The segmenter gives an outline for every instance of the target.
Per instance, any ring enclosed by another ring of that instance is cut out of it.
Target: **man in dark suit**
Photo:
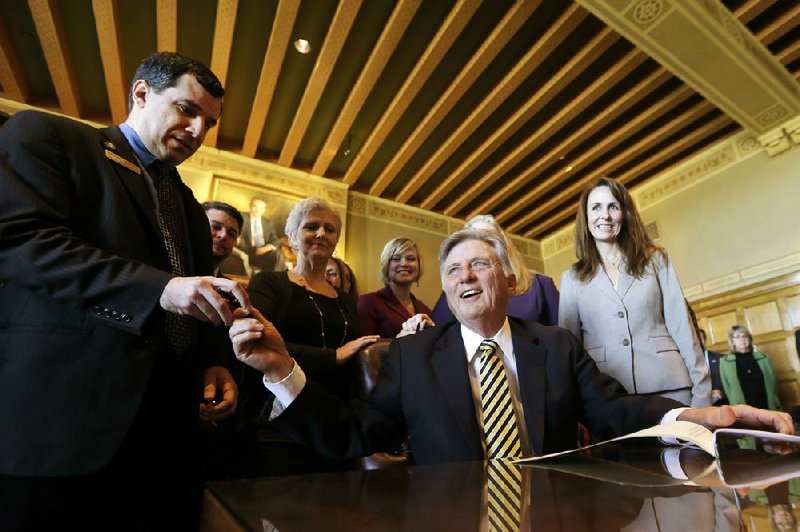
[[[130,114],[124,124],[100,130],[68,119],[38,112],[18,112],[0,130],[0,367],[0,384],[3,394],[0,423],[6,434],[0,441],[0,529],[42,529],[80,523],[82,529],[172,528],[186,526],[200,491],[193,474],[199,397],[213,403],[206,414],[220,419],[235,409],[236,387],[222,360],[227,340],[221,325],[232,323],[231,308],[219,292],[229,292],[243,305],[249,305],[246,293],[232,280],[213,278],[208,219],[174,168],[198,150],[207,132],[219,119],[224,91],[215,75],[198,61],[173,53],[157,53],[140,63],[130,90]]]
[[[725,397],[724,390],[720,375],[719,363],[723,355],[709,350],[707,346],[707,338],[705,329],[697,328],[698,336],[705,354],[705,357],[709,368],[711,380],[711,400],[713,405],[717,406],[729,403]]]
[[[617,381],[599,372],[573,335],[563,329],[506,318],[507,301],[515,286],[503,238],[493,232],[462,228],[444,241],[439,256],[443,288],[458,323],[430,329],[394,341],[374,388],[367,398],[348,405],[327,394],[305,377],[301,367],[292,360],[275,328],[254,309],[238,309],[230,334],[238,359],[264,372],[264,382],[276,398],[261,414],[286,434],[334,457],[351,457],[394,448],[408,433],[416,463],[425,464],[547,453],[575,448],[577,422],[585,424],[599,439],[616,436],[675,418],[715,426],[727,426],[737,421],[768,424],[785,433],[794,429],[787,414],[737,407],[682,409],[683,404],[657,396],[628,396]],[[494,397],[510,398],[513,413],[498,422],[491,417],[495,407],[487,397],[499,373],[504,373],[508,385]],[[491,358],[494,353],[502,360],[501,371],[483,374],[484,360]],[[497,451],[498,434],[507,438],[504,442],[517,448],[500,455]],[[497,347],[488,355],[483,346],[489,339]]]
[[[266,215],[266,201],[260,198],[252,198],[250,203],[249,212],[244,214],[241,235],[238,246],[249,256],[250,266],[257,269],[256,271],[271,271],[285,269],[285,263],[280,248],[280,241],[271,221]]]

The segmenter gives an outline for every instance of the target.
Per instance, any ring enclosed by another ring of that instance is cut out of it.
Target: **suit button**
[[[98,306],[95,306],[93,310],[94,310],[95,314],[100,315],[104,312],[103,311],[102,307]]]
[[[622,318],[624,318],[625,315],[624,312],[620,311],[617,313],[617,317]]]
[[[630,345],[630,341],[628,339],[624,339],[622,343],[624,346],[628,346]]]
[[[131,321],[132,321],[132,317],[129,315],[124,315],[124,317],[122,319],[123,322],[127,323]]]

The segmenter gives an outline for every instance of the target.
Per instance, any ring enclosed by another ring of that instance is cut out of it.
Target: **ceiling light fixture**
[[[298,39],[294,42],[294,46],[297,51],[302,54],[308,54],[311,50],[311,45],[307,40],[303,39]]]

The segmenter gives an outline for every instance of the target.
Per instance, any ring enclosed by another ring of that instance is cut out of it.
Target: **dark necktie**
[[[479,375],[483,421],[487,455],[488,459],[503,458],[519,458],[521,454],[521,445],[509,387],[503,363],[497,355],[499,347],[494,340],[483,340],[478,348],[479,364]]]
[[[179,277],[185,276],[185,258],[182,252],[182,243],[185,242],[177,200],[178,191],[170,167],[157,160],[148,166],[148,172],[153,180],[158,201],[158,218],[163,240],[168,256],[172,274]],[[187,353],[191,344],[193,323],[190,317],[167,312],[165,316],[165,332],[171,346],[180,355]]]

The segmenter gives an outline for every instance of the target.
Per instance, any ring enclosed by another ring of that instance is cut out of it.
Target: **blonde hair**
[[[423,266],[422,257],[418,246],[413,240],[403,237],[397,237],[387,242],[381,253],[380,260],[380,279],[385,284],[389,284],[389,277],[388,275],[390,262],[393,256],[405,253],[409,249],[414,248],[417,254],[418,272],[415,280],[417,283],[423,274]]]
[[[503,239],[505,246],[511,271],[515,274],[517,283],[515,291],[513,295],[521,295],[526,293],[530,290],[533,283],[533,276],[527,268],[521,255],[514,244],[508,236],[502,229],[492,215],[477,215],[466,222],[465,228],[475,228],[480,225],[488,226],[488,230],[495,232]]]

